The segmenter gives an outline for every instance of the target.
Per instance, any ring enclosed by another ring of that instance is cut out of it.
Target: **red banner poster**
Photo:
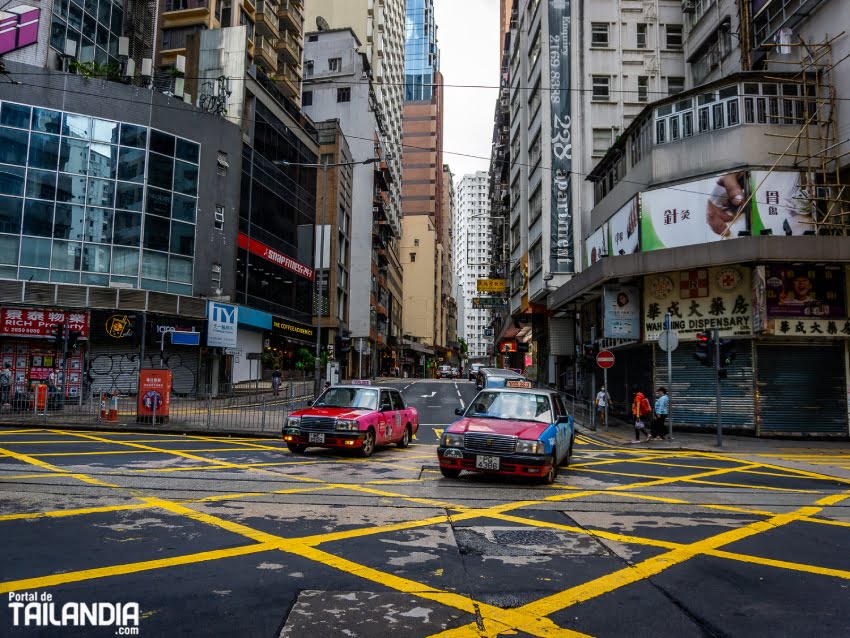
[[[139,384],[137,414],[137,421],[149,421],[155,416],[157,420],[164,420],[169,416],[170,396],[170,391],[172,383],[172,374],[170,369],[141,369],[139,373]]]
[[[0,335],[7,336],[32,337],[48,338],[52,335],[58,323],[63,325],[67,322],[69,331],[79,331],[82,339],[88,339],[89,331],[89,313],[84,311],[75,311],[53,310],[18,308],[3,308],[0,312]]]
[[[251,253],[269,261],[303,277],[312,281],[314,278],[314,273],[313,269],[273,249],[258,241],[253,239],[242,233],[238,234],[238,247],[244,249]]]

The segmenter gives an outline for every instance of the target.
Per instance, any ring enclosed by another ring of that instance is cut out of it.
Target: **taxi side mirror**
[[[464,410],[461,408],[456,408],[454,412],[455,414],[456,415],[461,416],[464,414]]]

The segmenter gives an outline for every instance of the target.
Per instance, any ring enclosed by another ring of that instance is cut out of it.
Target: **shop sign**
[[[588,238],[585,243],[585,266],[590,267],[602,258],[609,255],[608,247],[609,231],[609,227],[606,222]]]
[[[507,300],[500,297],[472,297],[472,305],[474,309],[507,309]]]
[[[310,280],[314,280],[314,270],[308,266],[305,265],[242,233],[238,234],[238,246],[243,249],[249,252],[286,269],[300,276]]]
[[[496,293],[504,293],[506,290],[506,279],[477,279],[477,292]]]
[[[641,193],[641,250],[648,251],[713,242],[737,237],[739,232],[747,229],[747,218],[743,206],[747,199],[745,193],[745,174],[741,172],[724,175],[719,177],[684,183],[671,187],[657,189]]]
[[[140,369],[139,374],[137,417],[141,418],[154,416],[154,412],[157,417],[169,417],[170,391],[172,383],[172,374],[170,369]]]
[[[839,266],[791,265],[774,264],[765,266],[766,304],[768,317],[778,318],[783,317],[816,318],[847,318],[847,306],[845,296],[845,279],[843,269]]]
[[[752,235],[760,235],[762,230],[767,229],[771,230],[773,235],[802,235],[807,231],[815,231],[813,214],[816,209],[816,203],[805,190],[801,188],[799,172],[779,171],[775,172],[753,171],[751,175],[751,192],[754,192],[752,212]]]
[[[68,324],[69,331],[77,331],[81,333],[80,339],[88,339],[89,333],[89,312],[55,310],[4,308],[0,313],[0,335],[7,336],[51,338],[57,324]]]
[[[614,256],[637,253],[639,249],[639,230],[640,221],[638,196],[636,196],[612,216],[608,222],[609,232],[609,255]]]
[[[221,347],[225,348],[237,346],[238,306],[213,301],[209,301],[207,317],[207,346],[212,347]]]
[[[510,353],[517,352],[517,341],[504,341],[500,346],[500,351],[504,353]]]
[[[313,326],[277,317],[272,317],[272,330],[277,334],[288,337],[304,340],[311,340],[315,339],[315,329]]]
[[[93,338],[119,341],[130,340],[135,336],[136,324],[136,315],[122,312],[111,312],[93,311],[91,319],[91,330]]]
[[[850,338],[850,319],[784,318],[786,319],[772,319],[768,320],[765,334],[779,336],[806,337],[831,337]]]
[[[603,287],[604,336],[609,338],[636,339],[640,338],[640,312],[639,289],[634,286],[625,286],[611,285]]]
[[[752,313],[751,309],[752,293],[749,269],[736,267],[713,267],[711,268],[644,276],[643,314],[645,341],[655,341],[664,330],[664,316],[669,313],[671,317],[671,329],[678,331],[681,341],[694,340],[697,332],[719,328],[721,336],[739,336],[751,334]]]

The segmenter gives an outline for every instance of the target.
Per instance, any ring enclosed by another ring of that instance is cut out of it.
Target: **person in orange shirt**
[[[636,443],[641,441],[640,435],[642,431],[646,436],[647,442],[651,436],[646,422],[650,419],[652,410],[648,400],[637,386],[633,386],[632,390],[634,394],[632,405],[632,413],[634,418],[635,438]]]

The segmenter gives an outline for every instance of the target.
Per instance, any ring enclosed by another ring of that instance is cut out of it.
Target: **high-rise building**
[[[481,360],[489,356],[487,345],[492,344],[492,340],[484,338],[484,332],[489,323],[489,311],[473,308],[473,298],[478,296],[477,281],[488,277],[491,266],[490,228],[489,178],[487,172],[479,171],[463,177],[456,191],[455,220],[453,227],[454,237],[454,271],[462,305],[459,311],[459,333],[467,342],[469,358]]]

